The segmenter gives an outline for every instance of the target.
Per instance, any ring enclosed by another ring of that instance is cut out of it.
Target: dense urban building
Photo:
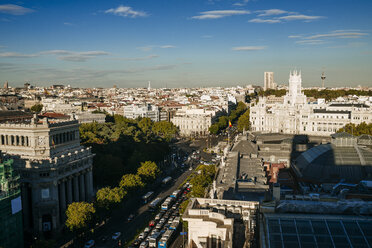
[[[253,245],[257,245],[254,232],[257,220],[257,213],[259,202],[251,201],[239,201],[199,198],[192,198],[183,216],[183,220],[188,221],[188,247],[195,247],[200,248],[204,247],[208,248],[217,247],[225,248],[242,247],[249,247]]]
[[[137,105],[133,104],[132,105],[128,105],[124,107],[124,117],[131,119],[142,118],[147,117],[145,118],[149,118],[153,121],[156,122],[160,120],[160,112],[158,107],[150,104]]]
[[[366,103],[356,103],[352,102],[344,103],[327,103],[322,99],[318,99],[317,102],[308,102],[307,98],[302,91],[302,85],[301,72],[294,71],[290,72],[289,83],[289,89],[286,95],[282,98],[280,103],[269,104],[266,97],[260,97],[258,103],[251,106],[250,111],[250,120],[252,127],[252,131],[256,132],[273,133],[298,134],[317,135],[328,136],[332,134],[349,123],[359,124],[363,122],[372,123],[372,107]]]
[[[81,113],[75,114],[76,119],[80,122],[78,123],[90,123],[94,122],[99,123],[105,123],[106,115],[102,113],[83,112],[82,112]]]
[[[209,134],[209,128],[212,124],[212,120],[214,119],[215,115],[215,111],[205,109],[183,108],[178,110],[171,120],[172,123],[179,128],[181,136],[186,136],[201,137],[205,136]]]
[[[12,248],[16,248],[23,247],[23,235],[22,212],[21,196],[20,183],[20,177],[18,173],[14,167],[14,160],[7,157],[5,157],[1,152],[0,157],[0,231],[0,247]]]
[[[0,124],[0,149],[15,158],[15,167],[20,174],[21,179],[22,201],[25,229],[37,233],[47,232],[59,230],[63,226],[65,217],[64,215],[67,205],[74,201],[90,201],[93,195],[93,186],[92,171],[93,155],[90,148],[86,148],[80,145],[79,132],[79,124],[77,120],[57,120],[51,121],[45,118],[41,121],[35,116],[30,123],[24,124],[19,123],[15,124]]]
[[[274,80],[274,72],[264,72],[264,90],[272,89],[276,89],[276,84]]]

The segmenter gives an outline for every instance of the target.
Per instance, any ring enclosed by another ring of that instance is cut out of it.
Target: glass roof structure
[[[356,247],[360,248],[364,247],[368,248],[372,247],[372,218],[344,217],[335,217],[319,216],[315,218],[313,215],[300,215],[295,217],[293,216],[276,216],[267,217],[266,220],[265,226],[268,236],[268,247],[273,248],[282,247],[301,248],[320,247],[324,248],[335,247]]]

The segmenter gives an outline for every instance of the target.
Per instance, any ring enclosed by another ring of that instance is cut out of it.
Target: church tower
[[[289,90],[285,98],[286,103],[292,105],[298,104],[302,104],[306,103],[306,97],[302,92],[302,82],[301,71],[293,70],[295,71],[290,71],[289,78]]]

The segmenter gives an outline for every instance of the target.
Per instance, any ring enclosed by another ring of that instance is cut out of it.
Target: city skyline
[[[263,84],[263,71],[271,71],[275,73],[275,82],[279,84],[287,84],[289,69],[302,69],[304,87],[321,86],[320,74],[324,70],[327,77],[325,85],[329,87],[344,86],[372,86],[370,66],[372,61],[372,49],[370,24],[372,20],[369,13],[372,9],[372,2],[361,1],[357,4],[344,1],[315,1],[307,2],[287,1],[283,2],[259,0],[251,1],[222,1],[106,1],[102,2],[70,1],[41,3],[37,1],[13,2],[0,1],[0,27],[3,34],[0,39],[0,82],[9,81],[10,86],[21,85],[26,82],[37,85],[59,83],[70,84],[77,87],[110,87],[115,84],[119,87],[146,87],[149,80],[153,87],[166,87],[225,86],[253,84]]]

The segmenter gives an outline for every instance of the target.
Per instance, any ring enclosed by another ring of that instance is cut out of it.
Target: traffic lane
[[[148,210],[149,203],[142,206],[138,209],[138,213],[135,217],[131,222],[124,221],[124,220],[120,223],[110,223],[110,226],[107,226],[105,232],[99,236],[99,240],[96,240],[97,246],[104,247],[113,245],[114,247],[117,246],[117,242],[113,242],[111,239],[104,243],[100,241],[102,236],[108,235],[110,239],[113,233],[120,231],[122,232],[121,240],[123,245],[126,240],[132,240],[139,229],[145,228],[145,227],[152,217],[153,216]],[[159,197],[163,199],[165,198],[180,186],[179,185],[193,172],[187,170],[177,178],[173,185],[169,188],[161,191],[158,195],[153,197],[155,198]],[[123,229],[123,225],[125,226]]]
[[[192,172],[193,171],[187,171],[181,175],[176,181],[172,187],[158,195],[157,197],[164,199],[167,197],[177,189],[182,183]],[[155,211],[157,212],[154,212],[151,219],[147,219],[145,222],[145,225],[140,229],[144,229],[147,226],[150,221],[154,219],[154,216],[160,211]],[[126,235],[130,237],[129,240],[131,240],[135,238],[134,236],[135,232],[134,234],[128,235]]]

